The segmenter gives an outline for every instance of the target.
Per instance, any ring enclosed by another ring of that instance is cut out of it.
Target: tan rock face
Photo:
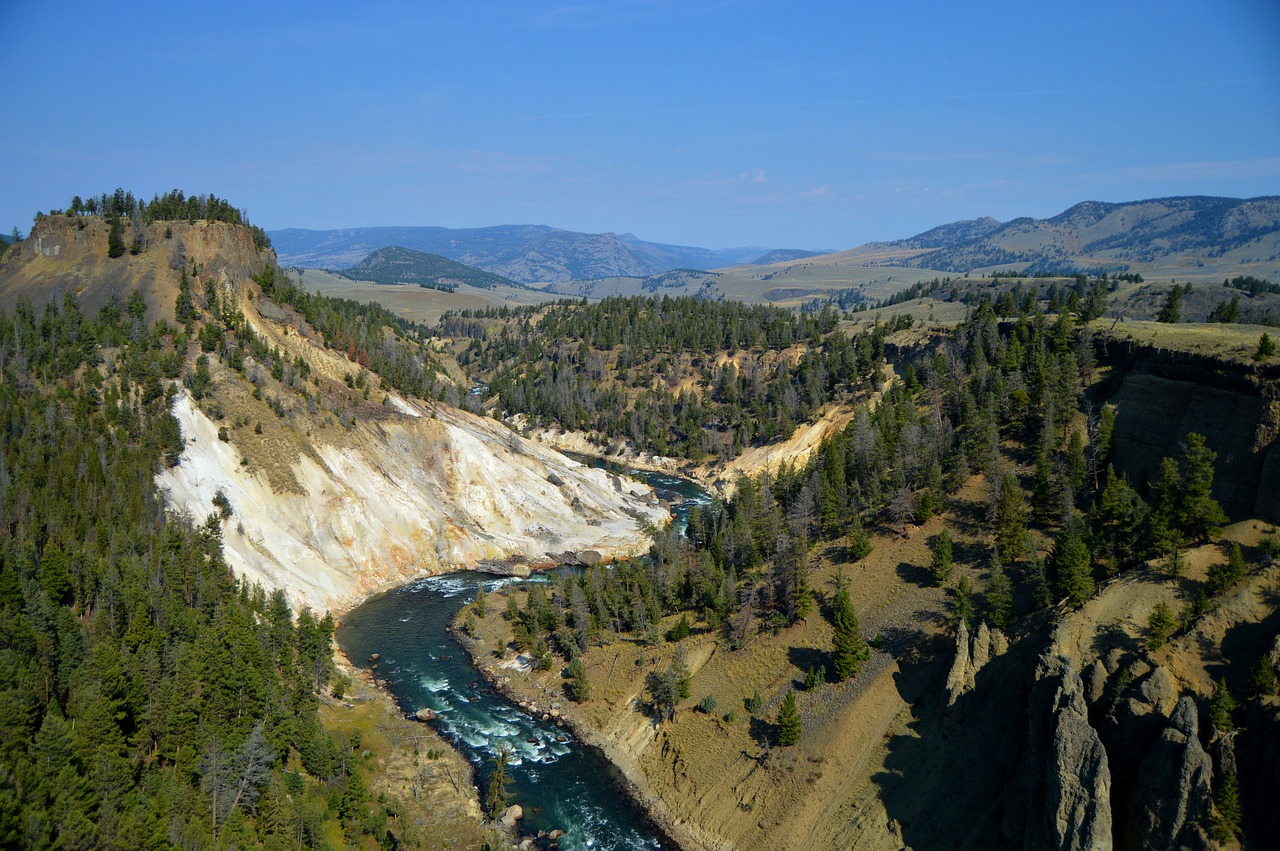
[[[30,238],[23,243],[17,257],[0,263],[0,306],[10,311],[19,297],[29,298],[38,310],[48,303],[60,305],[65,294],[75,294],[84,313],[91,316],[113,297],[124,301],[131,292],[141,293],[148,304],[148,321],[174,319],[174,307],[181,267],[193,261],[200,270],[199,281],[212,280],[227,289],[261,272],[272,255],[256,250],[249,229],[221,222],[159,223],[143,226],[138,234],[146,247],[142,254],[107,258],[108,223],[100,217],[44,216],[33,226]],[[126,228],[126,239],[132,240],[133,230]]]
[[[956,701],[968,688],[968,684],[971,676],[970,639],[968,628],[964,621],[961,621],[958,630],[956,644],[956,655],[946,681],[946,686],[948,694],[948,706],[953,705]]]
[[[276,494],[261,476],[246,471],[233,444],[219,441],[216,427],[183,392],[173,406],[187,445],[179,464],[160,475],[159,484],[173,508],[201,521],[211,512],[213,495],[222,490],[235,512],[223,529],[226,558],[237,574],[270,589],[283,588],[294,607],[342,610],[370,593],[417,577],[509,559],[551,564],[550,552],[592,550],[608,558],[635,554],[647,546],[641,522],[660,524],[669,518],[666,509],[651,503],[652,489],[626,479],[619,489],[604,471],[587,467],[519,437],[501,424],[441,405],[359,428],[357,437],[342,447],[316,445],[316,458],[302,456],[292,468],[302,494]],[[563,484],[550,484],[552,474]]]

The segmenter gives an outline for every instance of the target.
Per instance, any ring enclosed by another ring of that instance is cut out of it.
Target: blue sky
[[[1280,3],[1268,0],[955,4],[946,2],[855,3],[790,0],[432,3],[38,3],[0,0],[0,78],[10,82],[0,118],[0,227],[28,229],[34,211],[64,206],[71,196],[127,188],[146,196],[173,188],[227,197],[265,228],[389,225],[477,226],[531,222],[590,232],[629,231],[647,240],[714,247],[745,245],[839,248],[906,236],[957,218],[1050,216],[1081,200],[1119,201],[1188,193],[1245,197],[1280,193]]]

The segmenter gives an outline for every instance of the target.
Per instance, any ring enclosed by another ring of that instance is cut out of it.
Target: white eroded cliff
[[[342,448],[320,443],[293,466],[304,494],[278,493],[244,465],[234,445],[218,439],[218,427],[182,391],[173,407],[187,444],[179,464],[160,474],[159,483],[171,506],[200,522],[215,509],[212,500],[219,489],[227,496],[234,514],[223,526],[226,558],[237,574],[270,589],[283,588],[295,608],[344,610],[371,592],[412,578],[472,566],[487,560],[518,559],[538,564],[555,561],[554,553],[594,550],[609,558],[634,554],[648,545],[641,524],[664,522],[668,516],[647,486],[581,464],[519,437],[501,424],[442,405],[426,408],[396,399],[402,417],[358,425],[360,439]]]

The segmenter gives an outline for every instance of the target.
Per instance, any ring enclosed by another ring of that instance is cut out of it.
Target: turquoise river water
[[[463,647],[446,631],[452,617],[482,587],[490,594],[508,583],[548,581],[544,575],[523,581],[467,571],[421,580],[370,599],[344,617],[337,633],[338,644],[354,664],[365,665],[372,654],[380,654],[377,673],[407,714],[427,706],[437,713],[436,727],[474,764],[482,788],[497,752],[504,747],[510,751],[511,802],[520,804],[525,814],[519,830],[526,834],[557,829],[568,831],[559,846],[568,849],[660,849],[671,847],[638,806],[623,792],[619,773],[598,751],[566,738],[566,730],[528,715],[480,679]],[[651,484],[671,506],[677,521],[683,523],[692,505],[709,503],[710,497],[694,483],[676,476],[630,471]]]

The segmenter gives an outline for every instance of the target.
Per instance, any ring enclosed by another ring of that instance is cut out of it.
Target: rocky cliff
[[[1198,713],[1194,700],[1188,695],[1179,700],[1170,721],[1142,760],[1132,798],[1130,816],[1125,828],[1126,847],[1157,849],[1171,848],[1204,849],[1212,847],[1207,830],[1210,821],[1213,766],[1211,759],[1200,743]]]
[[[259,251],[248,228],[224,223],[161,222],[126,231],[126,241],[138,240],[139,253],[107,257],[107,223],[96,217],[43,216],[29,238],[0,265],[0,307],[28,298],[37,307],[75,295],[84,314],[140,294],[149,318],[171,321],[184,269],[196,294],[220,291],[223,308],[241,317],[273,364],[258,363],[250,348],[235,368],[226,362],[230,347],[202,346],[187,335],[179,374],[190,376],[196,358],[204,356],[209,376],[199,405],[187,390],[177,389],[172,406],[186,444],[177,464],[164,470],[158,481],[172,508],[199,522],[221,510],[225,557],[236,573],[269,589],[282,588],[295,608],[345,609],[372,591],[419,576],[470,567],[517,571],[554,562],[565,553],[594,552],[592,558],[630,555],[648,547],[644,526],[662,524],[669,516],[648,487],[583,465],[522,438],[500,423],[435,402],[412,398],[383,386],[379,377],[330,348],[298,311],[265,296],[252,278],[275,260],[269,251]],[[353,374],[360,374],[364,393],[354,387]]]
[[[1262,365],[1142,344],[1135,341],[1102,335],[1098,347],[1101,364],[1112,368],[1110,379],[1103,385],[1102,400],[1115,406],[1114,452],[1117,467],[1137,488],[1156,479],[1161,458],[1176,456],[1187,433],[1205,434],[1208,446],[1216,452],[1214,495],[1232,518],[1256,517],[1280,522],[1280,364]]]
[[[158,223],[125,229],[128,242],[137,237],[143,250],[136,255],[127,252],[119,258],[107,257],[109,224],[98,216],[71,217],[50,215],[39,218],[17,252],[7,255],[0,264],[0,308],[11,311],[18,298],[28,298],[37,310],[49,303],[61,304],[67,293],[77,296],[82,312],[92,315],[114,297],[123,304],[131,293],[141,293],[148,308],[148,320],[165,319],[172,322],[180,270],[185,263],[194,263],[202,279],[213,281],[224,287],[256,275],[275,258],[269,251],[258,251],[248,228],[223,222]]]
[[[221,491],[234,511],[224,530],[224,548],[229,564],[241,575],[270,588],[283,588],[296,608],[306,604],[317,610],[348,608],[369,593],[423,575],[479,566],[506,572],[555,563],[562,552],[595,551],[609,558],[630,555],[648,546],[640,523],[660,524],[668,516],[647,487],[580,464],[518,436],[500,424],[446,406],[403,403],[407,412],[379,422],[356,425],[356,435],[345,435],[341,445],[320,443],[291,466],[300,492],[276,492],[262,474],[250,472],[233,444],[218,439],[218,426],[183,393],[174,405],[187,445],[179,464],[163,472],[159,482],[173,507],[200,519],[212,512],[214,495]]]
[[[1176,589],[1167,579],[1152,573],[1133,575],[1107,585],[1079,611],[1062,613],[1043,634],[1023,637],[1045,648],[1027,693],[1027,713],[1019,761],[1005,788],[1003,834],[1011,847],[1162,849],[1203,849],[1224,847],[1213,840],[1214,796],[1231,773],[1238,774],[1248,837],[1268,836],[1278,826],[1272,799],[1280,781],[1280,698],[1245,698],[1247,669],[1278,640],[1273,588],[1280,577],[1280,565],[1261,566],[1160,649],[1145,646],[1145,624],[1156,603],[1171,603]],[[1209,728],[1204,715],[1218,680],[1225,680],[1247,711],[1235,713],[1239,731],[1229,734]],[[1188,569],[1196,578],[1216,554],[1216,544],[1189,553]],[[1227,532],[1248,538],[1260,525],[1242,524]]]
[[[1026,744],[1016,775],[1006,795],[1006,808],[1003,828],[1006,838],[1018,848],[1107,849],[1112,848],[1111,779],[1108,757],[1097,731],[1090,725],[1081,676],[1069,658],[1046,653],[1038,666],[1028,700]]]

